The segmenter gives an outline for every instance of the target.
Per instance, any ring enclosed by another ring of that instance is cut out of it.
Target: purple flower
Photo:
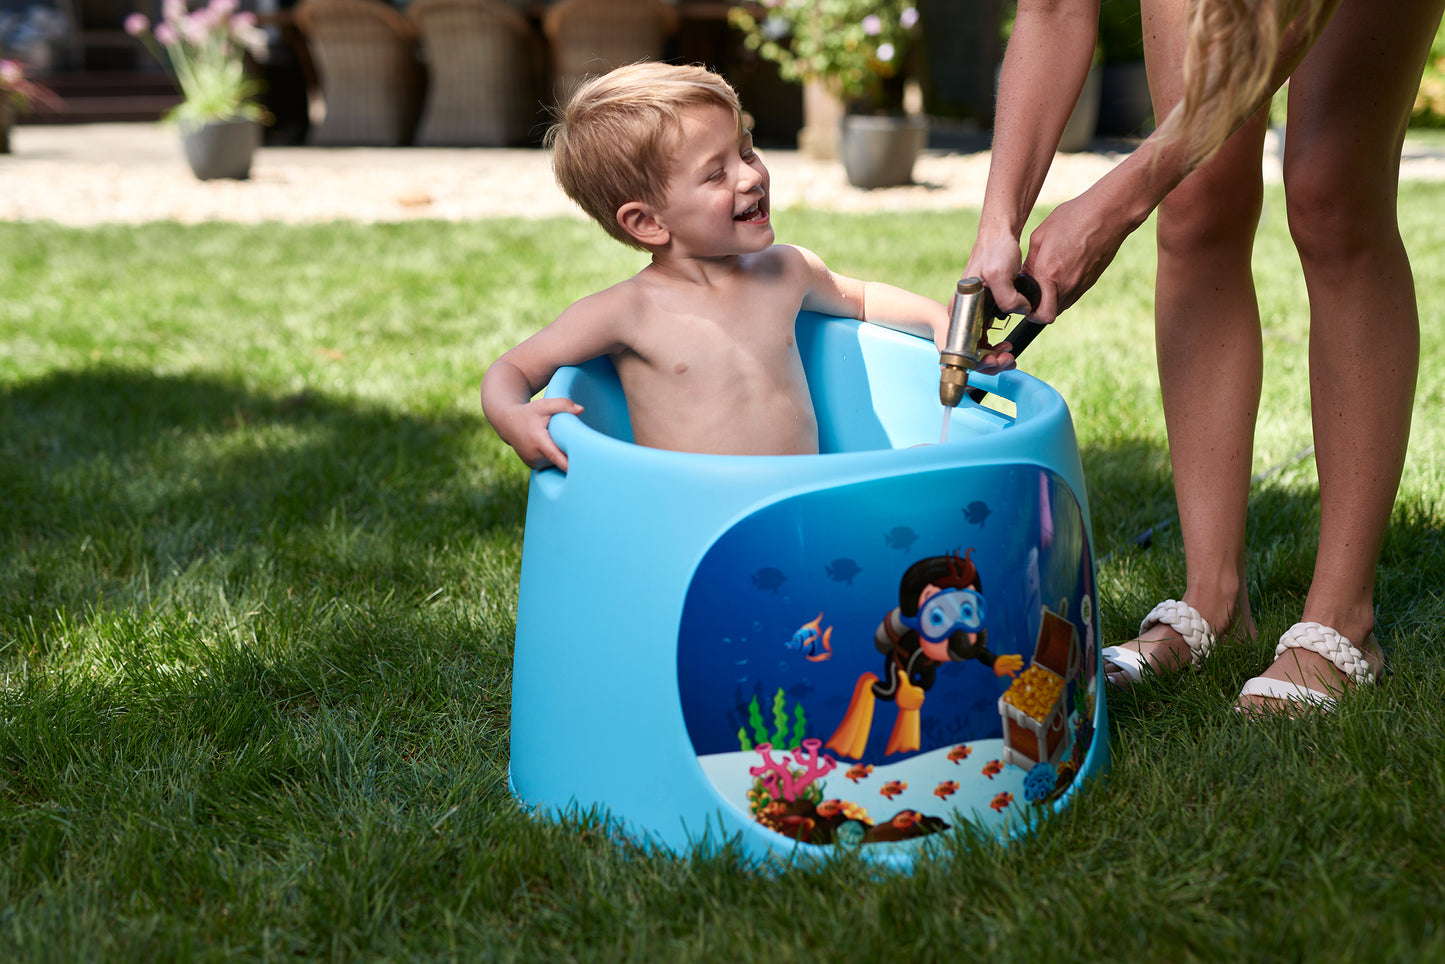
[[[876,15],[870,14],[862,18],[861,25],[864,33],[869,36],[877,36],[882,30],[882,20]]]
[[[878,46],[876,53],[878,60],[886,63],[891,61],[895,54],[895,49],[893,43],[885,42]]]
[[[168,23],[161,23],[156,26],[154,33],[157,41],[165,46],[170,46],[176,43],[179,38],[178,32],[172,24]]]
[[[150,28],[150,23],[149,18],[139,12],[135,12],[126,17],[124,21],[124,28],[127,34],[135,37],[139,37],[148,32]]]
[[[204,11],[198,11],[183,20],[180,26],[180,30],[186,41],[196,46],[204,44],[212,28],[208,17],[203,16]]]
[[[919,22],[919,13],[917,9],[913,7],[907,7],[900,13],[900,26],[905,29],[910,29]]]

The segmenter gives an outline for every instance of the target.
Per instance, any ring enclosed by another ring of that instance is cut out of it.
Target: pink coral
[[[798,748],[791,751],[792,761],[802,767],[801,771],[790,769],[788,759],[774,760],[771,754],[772,746],[769,742],[758,745],[755,749],[763,758],[763,765],[748,768],[750,775],[760,778],[766,791],[773,800],[795,801],[801,791],[818,778],[825,775],[837,766],[837,761],[832,756],[821,753],[822,741],[818,739],[805,739]]]

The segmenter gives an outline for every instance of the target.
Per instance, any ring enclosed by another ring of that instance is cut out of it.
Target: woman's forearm
[[[1097,32],[1099,0],[1021,0],[1001,71],[993,137],[993,154],[979,234],[1000,234],[1018,238],[1036,202],[1063,131],[1074,108],[1092,62]]]

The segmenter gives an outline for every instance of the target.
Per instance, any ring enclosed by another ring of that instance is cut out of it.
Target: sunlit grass
[[[506,792],[511,647],[527,473],[482,421],[476,389],[487,362],[579,297],[634,271],[641,259],[580,221],[95,228],[0,224],[0,902],[0,959],[671,960],[1112,959],[1434,959],[1445,955],[1436,919],[1445,876],[1441,621],[1445,618],[1442,476],[1445,279],[1445,185],[1407,185],[1401,207],[1425,321],[1413,448],[1380,571],[1380,619],[1396,674],[1328,720],[1243,723],[1228,709],[1241,681],[1267,663],[1270,640],[1297,618],[1312,566],[1316,508],[1305,380],[1306,313],[1278,193],[1271,191],[1256,260],[1270,369],[1255,469],[1278,469],[1252,495],[1251,586],[1262,642],[1224,650],[1199,673],[1110,697],[1114,771],[1032,835],[1008,845],[963,834],[908,876],[885,874],[851,859],[777,876],[754,873],[735,854],[662,856],[611,839],[596,814],[557,824],[525,817]],[[1152,242],[1146,231],[1128,241],[1104,282],[1031,347],[1023,362],[1069,400],[1088,477],[1105,636],[1126,636],[1152,604],[1180,590],[1183,572],[1152,353]],[[946,297],[964,261],[975,223],[968,212],[862,216],[778,210],[779,237],[811,247],[838,270]],[[1390,351],[1390,318],[1380,318],[1381,352]]]

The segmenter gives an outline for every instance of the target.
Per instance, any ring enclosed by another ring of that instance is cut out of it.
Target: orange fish
[[[823,628],[820,623],[824,613],[820,612],[816,618],[800,627],[793,635],[786,645],[787,648],[800,650],[808,661],[823,661],[831,658],[831,648],[830,643],[832,627]]]
[[[868,777],[874,769],[873,765],[858,764],[849,768],[845,775],[846,778],[856,783]]]
[[[843,801],[839,799],[830,799],[820,802],[815,808],[816,813],[820,816],[827,818],[834,816],[842,812],[843,808]]]
[[[940,782],[933,792],[942,799],[946,799],[958,790],[959,784],[955,781],[951,781]]]
[[[967,745],[961,744],[952,748],[948,754],[947,759],[956,765],[971,755],[972,749]]]
[[[1006,792],[1001,792],[994,797],[989,806],[995,811],[1000,812],[1007,807],[1013,802],[1013,794]]]
[[[904,792],[908,786],[906,782],[891,780],[884,784],[880,790],[880,794],[891,800],[896,796]]]
[[[981,773],[990,779],[1003,770],[1003,765],[1001,761],[997,760],[990,760],[984,766]]]
[[[900,830],[907,830],[921,821],[922,815],[913,810],[902,810],[890,820],[891,825]]]

